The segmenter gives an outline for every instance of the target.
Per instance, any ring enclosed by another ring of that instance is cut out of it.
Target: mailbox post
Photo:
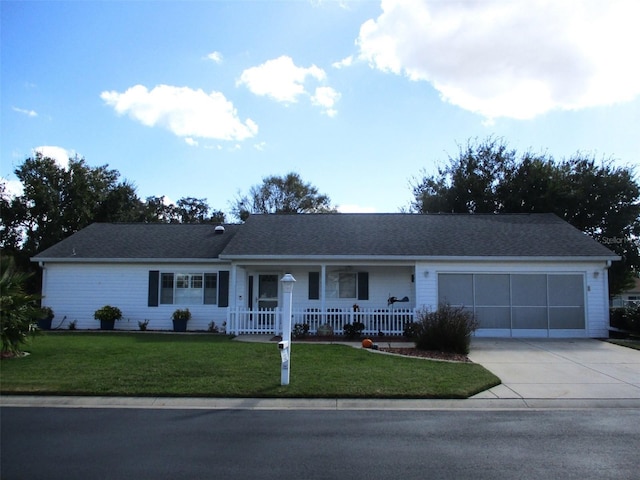
[[[282,340],[278,345],[281,355],[281,385],[289,385],[291,359],[291,344],[292,302],[293,286],[296,281],[293,275],[286,273],[281,280],[283,288],[283,327]]]

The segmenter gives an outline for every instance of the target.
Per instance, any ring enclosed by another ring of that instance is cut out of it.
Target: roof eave
[[[302,260],[323,261],[341,260],[348,261],[461,261],[484,262],[507,261],[539,261],[546,262],[569,261],[583,262],[600,261],[604,262],[620,260],[621,257],[614,255],[604,255],[590,256],[586,255],[546,256],[523,256],[519,255],[503,256],[491,256],[487,255],[481,256],[436,256],[432,255],[428,256],[415,255],[230,255],[220,255],[220,260],[235,261],[256,261],[260,260],[265,261],[298,261]]]
[[[67,257],[63,258],[55,257],[39,257],[31,257],[30,261],[40,263],[164,263],[200,263],[204,262],[215,263],[228,263],[228,261],[222,260],[219,258],[204,257],[198,258],[99,258],[77,257]]]

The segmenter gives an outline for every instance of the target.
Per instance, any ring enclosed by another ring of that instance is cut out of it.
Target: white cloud
[[[187,137],[186,136],[185,141],[189,146],[192,146],[197,147],[199,142],[190,137]]]
[[[264,142],[260,142],[254,145],[254,148],[259,151],[264,151],[266,147],[266,142],[262,141]]]
[[[301,96],[310,97],[311,103],[322,108],[324,113],[331,117],[335,116],[337,112],[333,107],[340,97],[339,93],[331,87],[325,86],[316,87],[312,95],[305,85],[309,81],[324,82],[327,77],[325,71],[314,64],[307,68],[296,66],[291,57],[283,55],[273,60],[269,60],[261,65],[244,70],[236,84],[246,86],[252,93],[262,96],[267,96],[279,102],[288,103],[296,103]]]
[[[220,52],[216,51],[214,51],[207,55],[207,58],[218,64],[219,64],[222,62],[223,58],[222,54]]]
[[[324,70],[314,65],[307,68],[296,66],[291,57],[282,56],[273,60],[269,60],[261,65],[244,70],[236,85],[245,85],[253,94],[270,97],[279,102],[295,103],[298,97],[306,93],[304,83],[309,78],[313,78],[319,81],[325,80],[326,76]]]
[[[23,184],[18,180],[10,180],[0,177],[0,181],[2,181],[5,185],[5,191],[9,197],[16,197],[21,196],[24,192]]]
[[[64,169],[68,169],[69,158],[76,155],[61,147],[55,146],[40,146],[33,149],[34,154],[39,152],[43,157],[47,157],[53,159],[58,166]]]
[[[338,69],[351,66],[353,62],[353,56],[349,56],[339,61],[332,64],[332,68],[333,67]]]
[[[125,114],[147,126],[162,126],[180,137],[192,137],[225,140],[243,140],[257,135],[258,127],[251,119],[247,119],[244,123],[240,120],[232,102],[228,101],[222,93],[213,91],[209,95],[200,89],[196,90],[186,87],[178,87],[160,84],[151,90],[142,85],[136,85],[121,93],[114,91],[103,91],[100,97],[119,114]]]
[[[16,112],[23,114],[29,117],[37,117],[38,115],[37,111],[19,108],[14,106],[14,107],[11,108]]]
[[[311,98],[312,104],[322,107],[324,111],[328,116],[333,117],[337,114],[337,111],[333,108],[335,104],[339,99],[341,95],[337,91],[330,87],[317,87],[314,94]]]
[[[608,0],[604,2],[533,0],[510,1],[498,0],[477,0],[462,2],[445,2],[438,0],[381,0],[382,14],[376,19],[370,19],[362,25],[357,42],[360,57],[379,70],[405,75],[413,81],[429,81],[446,101],[482,115],[489,119],[503,117],[528,119],[555,109],[572,110],[632,100],[640,94],[640,66],[636,49],[640,42],[640,30],[636,24],[640,14],[640,2],[633,0]]]

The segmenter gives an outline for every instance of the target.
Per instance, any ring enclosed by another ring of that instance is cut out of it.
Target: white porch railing
[[[362,309],[356,312],[349,308],[329,308],[323,311],[317,308],[307,308],[303,309],[294,309],[292,313],[292,327],[296,324],[309,324],[309,335],[325,334],[344,335],[344,325],[360,321],[365,327],[362,335],[402,335],[406,324],[413,321],[415,317],[415,309]],[[230,308],[228,312],[227,325],[227,332],[234,334],[270,334],[277,335],[282,333],[282,313],[281,309],[251,310],[240,308]]]

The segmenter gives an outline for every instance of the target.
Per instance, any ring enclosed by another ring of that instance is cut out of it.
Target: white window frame
[[[160,303],[167,305],[217,305],[218,285],[218,272],[162,272],[160,277],[159,294]],[[209,297],[213,301],[205,304],[205,291],[207,283],[207,276],[215,275],[215,294]],[[172,283],[171,302],[166,301],[168,296],[163,294],[163,290],[166,290],[164,279],[171,275]]]

